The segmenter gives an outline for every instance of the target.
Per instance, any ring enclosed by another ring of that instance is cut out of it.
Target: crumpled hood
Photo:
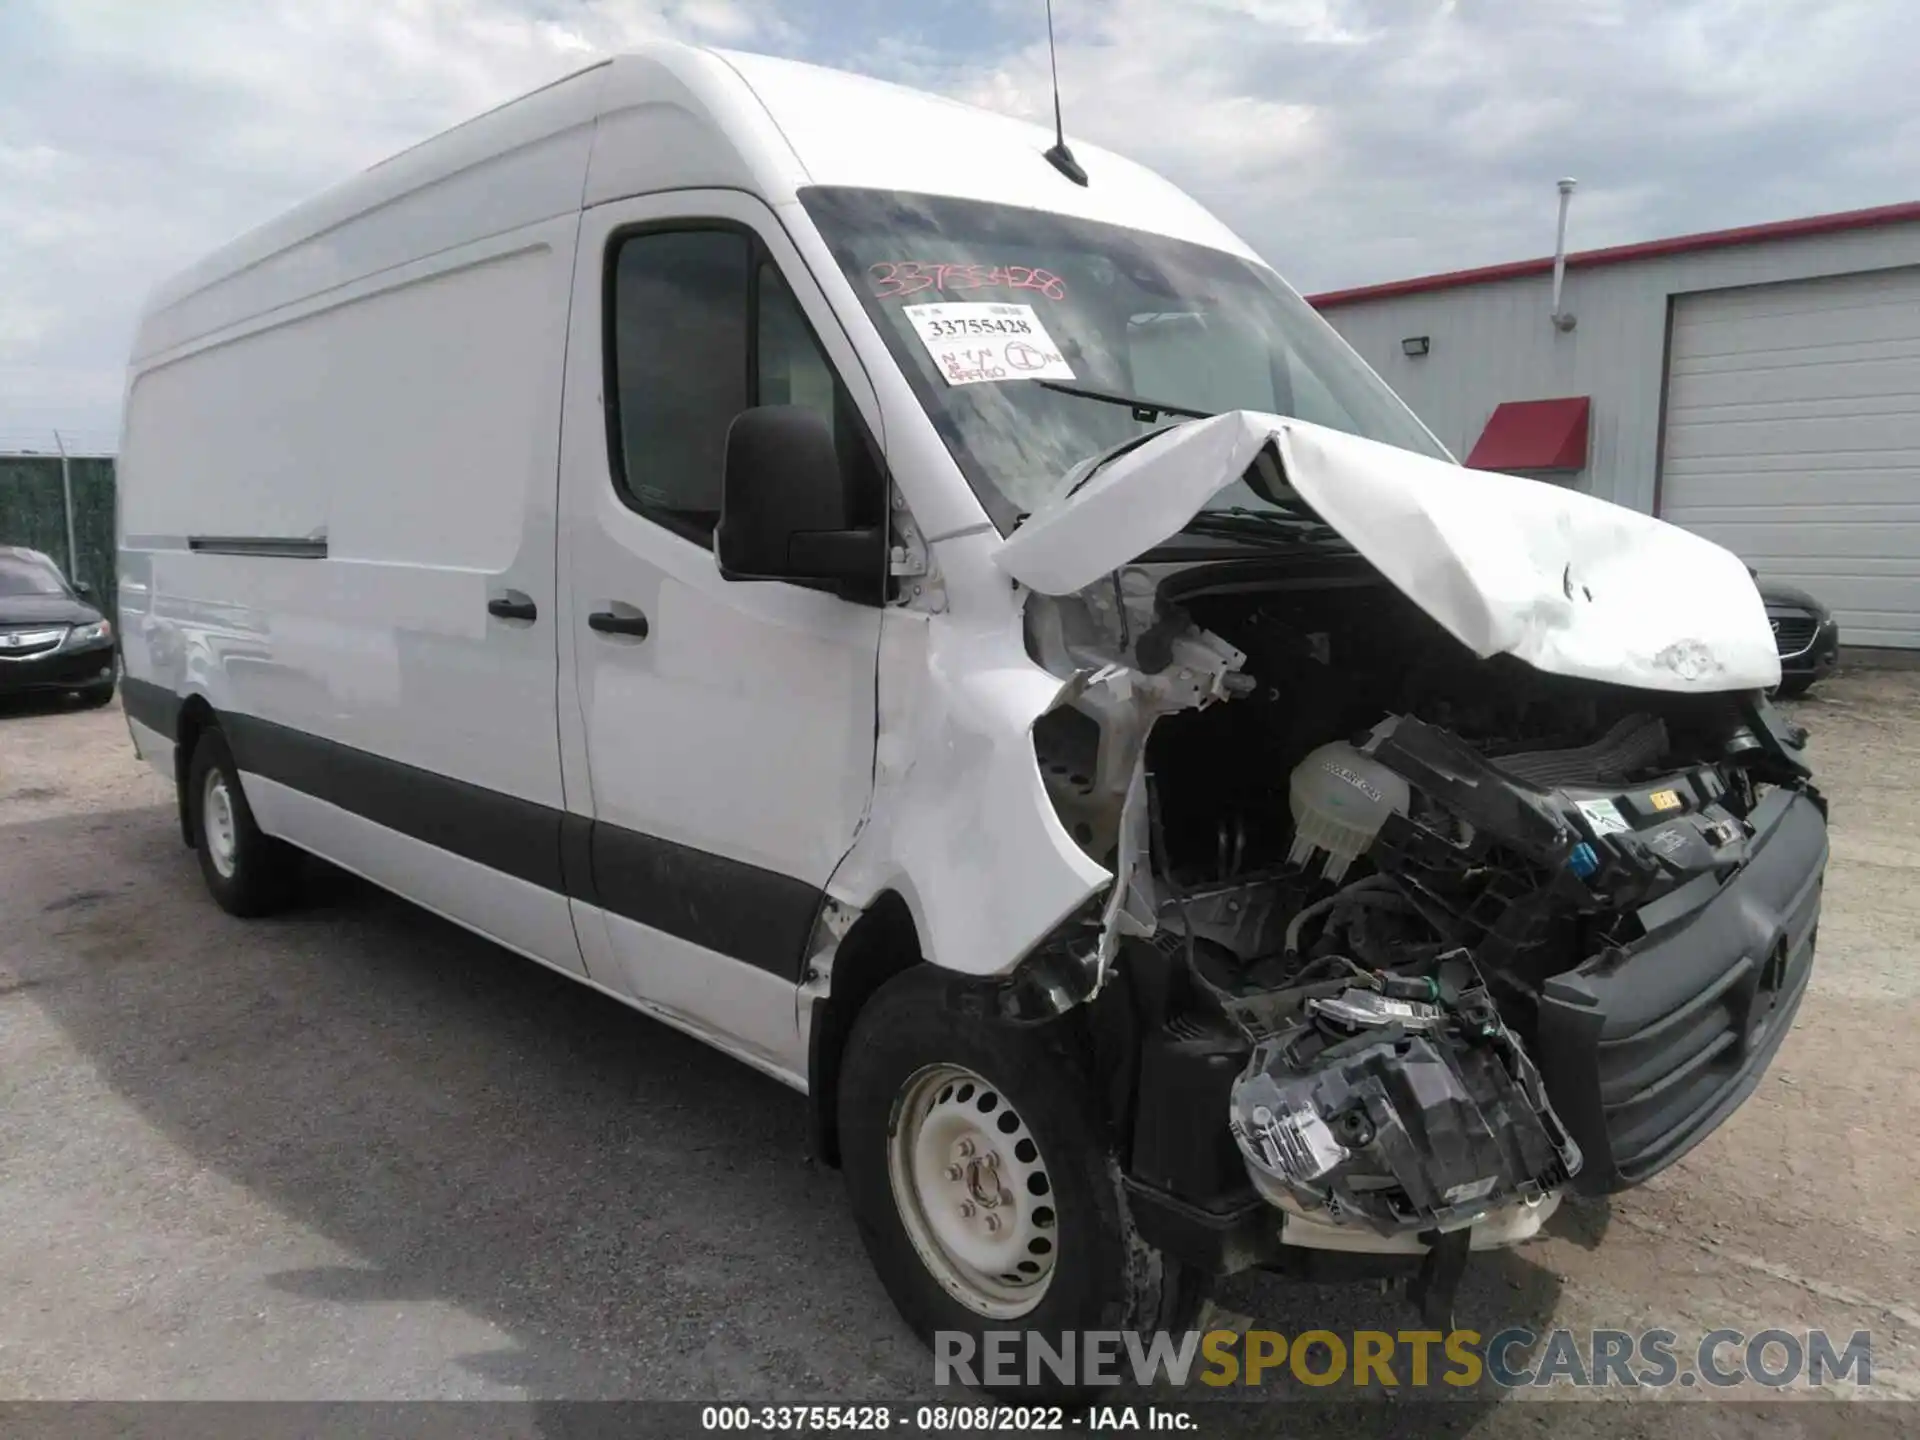
[[[1546,483],[1465,468],[1290,418],[1237,410],[1174,428],[1107,464],[1080,491],[1037,512],[1004,542],[995,559],[1010,576],[1038,592],[1059,595],[1078,591],[1179,532],[1216,493],[1235,485],[1262,456],[1277,460],[1286,485],[1432,618],[1480,656],[1508,653],[1542,671],[1655,690],[1698,692],[1772,687],[1780,678],[1778,655],[1759,593],[1743,562],[1717,544],[1652,517]]]

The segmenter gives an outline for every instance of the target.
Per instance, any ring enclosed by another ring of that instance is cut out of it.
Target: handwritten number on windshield
[[[884,299],[900,298],[928,291],[961,291],[989,288],[1035,291],[1053,300],[1065,299],[1064,280],[1048,270],[1023,266],[995,266],[914,261],[879,262],[869,267],[876,297]]]

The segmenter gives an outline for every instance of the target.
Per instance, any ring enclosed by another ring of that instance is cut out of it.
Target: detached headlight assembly
[[[74,627],[70,630],[66,645],[70,648],[78,648],[99,642],[112,640],[112,623],[104,619],[93,623]]]

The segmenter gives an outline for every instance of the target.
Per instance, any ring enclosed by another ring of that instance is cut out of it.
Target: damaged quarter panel
[[[1041,781],[1030,732],[1035,720],[1055,704],[1064,686],[1027,658],[1020,631],[1020,613],[1003,584],[965,584],[953,584],[949,609],[938,616],[906,609],[889,610],[882,626],[875,786],[870,818],[831,886],[835,897],[862,907],[883,890],[898,890],[912,913],[926,960],[957,973],[1004,974],[1078,907],[1111,882],[1112,873],[1089,858],[1063,827]],[[942,542],[935,547],[949,576],[993,575],[984,552],[998,540],[979,533]]]

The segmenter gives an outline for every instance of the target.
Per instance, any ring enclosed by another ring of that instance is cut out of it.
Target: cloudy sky
[[[1068,129],[1156,166],[1210,205],[1302,289],[1311,291],[1544,253],[1551,249],[1556,176],[1580,178],[1571,229],[1576,248],[1920,197],[1920,135],[1908,0],[1056,0]],[[108,445],[118,421],[121,364],[144,292],[183,263],[387,154],[604,53],[661,34],[782,54],[872,73],[1036,118],[1047,108],[1043,0],[0,0],[0,448],[56,426]]]

